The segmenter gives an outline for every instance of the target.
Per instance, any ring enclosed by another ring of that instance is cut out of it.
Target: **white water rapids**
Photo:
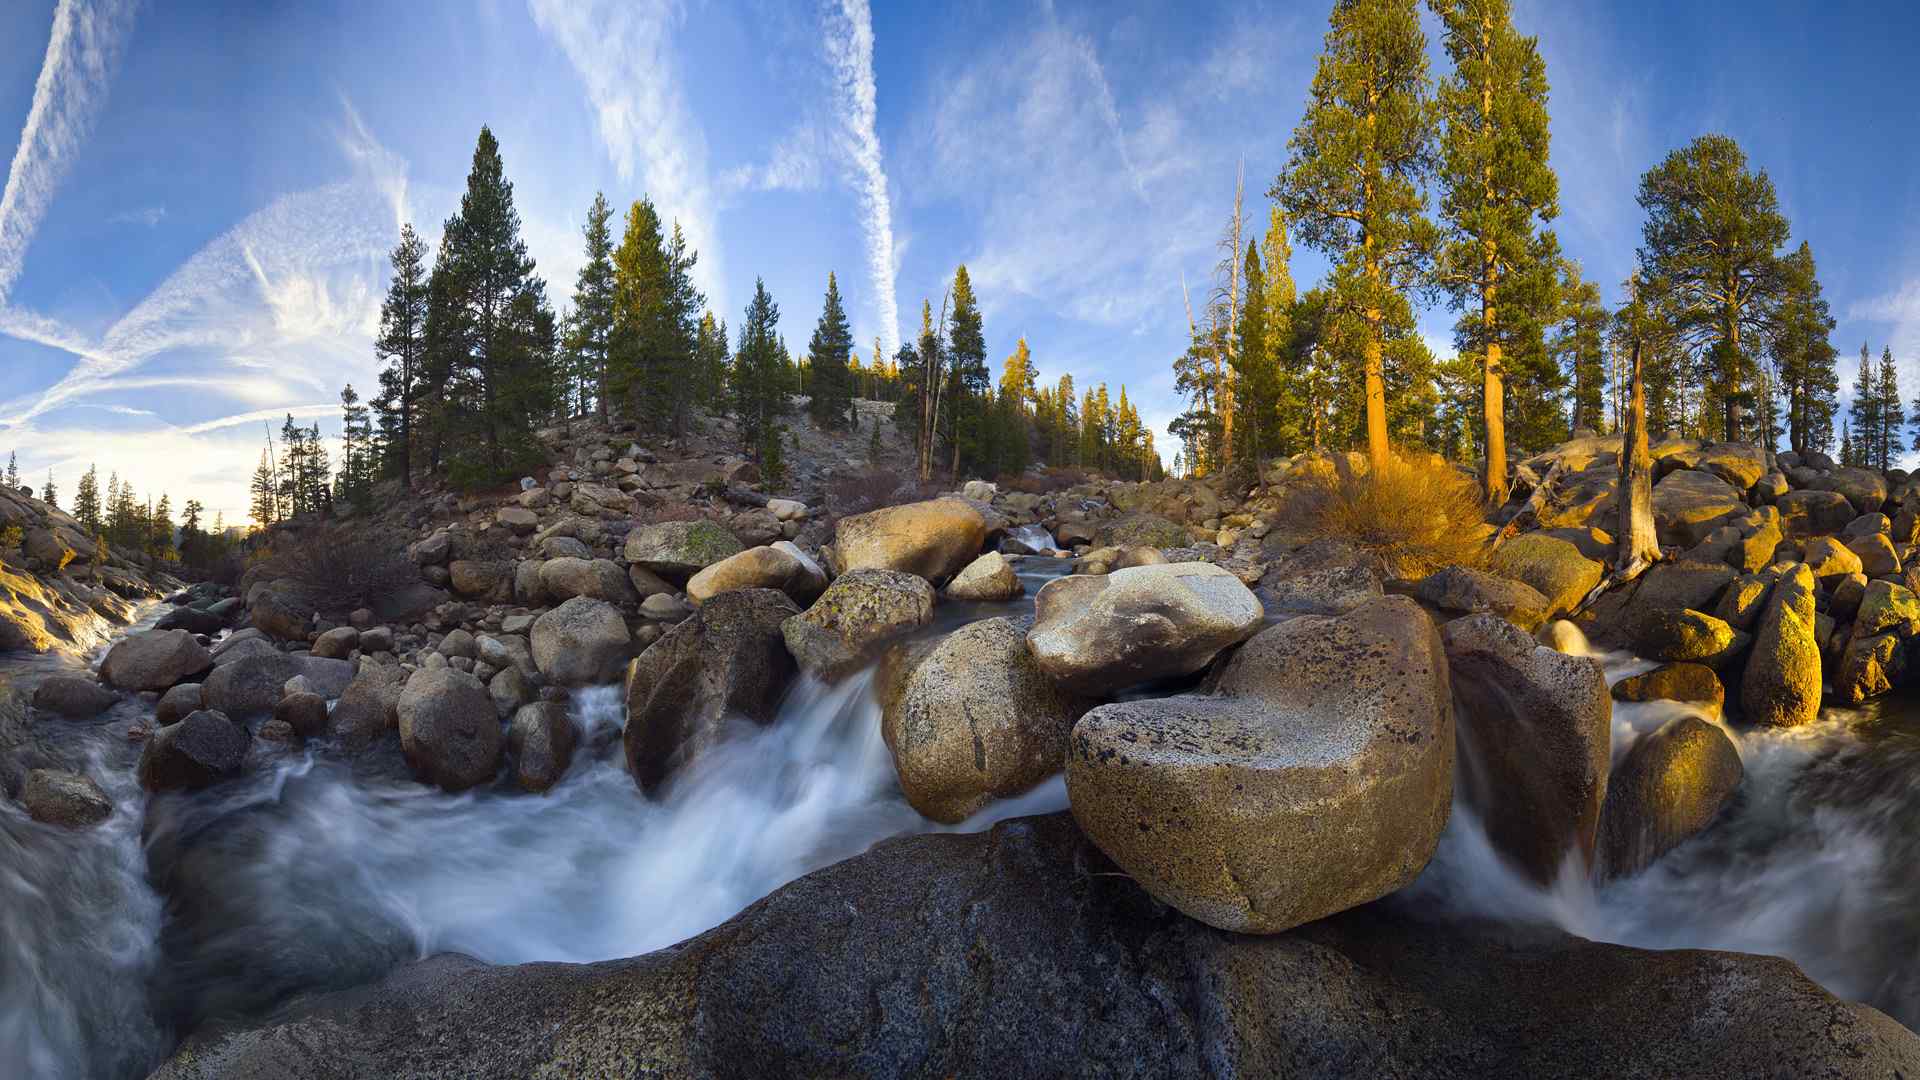
[[[9,800],[0,800],[0,1036],[30,1077],[140,1077],[162,1059],[183,1029],[216,1017],[259,1012],[300,993],[362,983],[409,959],[454,949],[496,963],[597,960],[641,954],[701,932],[797,876],[862,851],[883,837],[932,828],[901,799],[880,730],[869,674],[833,686],[797,681],[773,726],[747,728],[682,771],[659,802],[643,799],[623,767],[618,745],[622,706],[612,687],[577,695],[573,713],[586,734],[566,778],[547,796],[521,794],[506,784],[451,797],[412,781],[391,752],[349,759],[324,742],[258,760],[243,778],[197,794],[144,797],[131,777],[137,752],[124,733],[150,709],[129,699],[98,724],[47,720],[118,804],[113,819],[93,831],[71,832],[33,823]],[[1410,891],[1424,903],[1467,914],[1558,925],[1582,936],[1654,948],[1707,947],[1787,955],[1841,996],[1871,1001],[1910,1025],[1920,1021],[1920,996],[1911,984],[1920,797],[1908,779],[1920,762],[1920,730],[1839,711],[1809,730],[1735,734],[1748,774],[1737,804],[1710,830],[1636,877],[1596,891],[1574,872],[1544,891],[1506,869],[1470,816],[1456,811],[1434,863]],[[1059,778],[966,822],[963,829],[1066,806]],[[1617,705],[1615,753],[1681,707]],[[1024,611],[1011,604],[943,609],[943,621]],[[1628,658],[1609,657],[1610,680],[1638,669]]]

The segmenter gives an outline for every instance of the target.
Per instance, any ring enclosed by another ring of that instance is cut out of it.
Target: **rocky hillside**
[[[0,652],[89,648],[105,638],[114,628],[133,622],[134,604],[180,587],[180,582],[157,569],[149,557],[112,548],[105,563],[94,565],[95,545],[77,520],[22,491],[0,486],[0,534],[18,543],[0,544]]]

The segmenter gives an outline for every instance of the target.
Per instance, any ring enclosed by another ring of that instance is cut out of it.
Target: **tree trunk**
[[[1729,353],[1725,360],[1728,366],[1723,406],[1724,410],[1724,439],[1729,442],[1738,441],[1737,418],[1737,406],[1740,338],[1739,322],[1730,306],[1727,313]]]
[[[1636,333],[1633,341],[1629,372],[1630,384],[1628,405],[1621,452],[1622,467],[1617,491],[1619,511],[1614,574],[1628,577],[1661,558],[1651,506],[1652,468],[1646,426],[1641,343]]]

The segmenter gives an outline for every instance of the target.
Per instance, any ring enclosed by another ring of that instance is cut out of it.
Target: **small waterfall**
[[[1029,524],[1006,530],[1002,549],[1011,548],[1018,554],[1031,555],[1047,555],[1059,548],[1056,540],[1046,528],[1038,524]]]

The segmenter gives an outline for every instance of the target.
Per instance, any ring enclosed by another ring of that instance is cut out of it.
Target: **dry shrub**
[[[936,482],[923,483],[907,472],[882,468],[868,468],[857,472],[837,474],[826,488],[828,512],[833,519],[869,512],[873,510],[935,498],[945,489]]]
[[[1070,466],[1046,467],[1038,473],[1025,473],[1014,475],[1003,475],[995,482],[1002,491],[1020,492],[1038,495],[1054,494],[1088,482],[1092,476],[1086,469]]]
[[[365,534],[339,529],[310,529],[296,536],[281,536],[262,554],[263,580],[284,578],[293,581],[308,601],[324,612],[343,613],[362,607],[375,607],[378,600],[417,583],[420,574],[403,553]]]
[[[1393,576],[1410,579],[1423,577],[1448,565],[1475,566],[1484,559],[1487,530],[1484,507],[1477,485],[1467,476],[1435,456],[1417,453],[1395,455],[1385,468],[1356,470],[1314,469],[1291,479],[1282,513],[1284,526],[1306,540],[1337,540],[1378,557]]]

